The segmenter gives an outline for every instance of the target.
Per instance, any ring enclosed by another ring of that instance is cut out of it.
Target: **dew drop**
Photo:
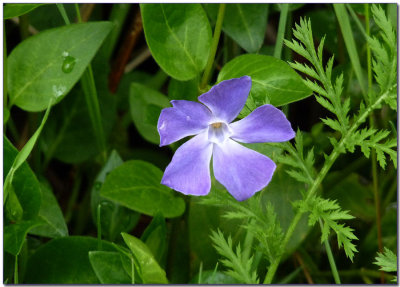
[[[61,85],[54,85],[52,87],[53,89],[53,93],[55,98],[57,98],[63,95],[66,91],[66,87]]]
[[[191,120],[191,117],[190,116],[186,116],[186,120],[189,121]]]
[[[73,71],[76,61],[77,60],[73,57],[71,56],[68,56],[64,57],[64,60],[62,64],[62,71],[65,73],[69,73]]]

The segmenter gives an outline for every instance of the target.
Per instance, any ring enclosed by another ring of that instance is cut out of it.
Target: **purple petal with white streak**
[[[262,189],[267,186],[271,179],[276,167],[275,163],[267,157],[259,153],[247,148],[232,140],[228,139],[222,146],[214,145],[213,154],[213,166],[215,178],[222,184],[223,184],[231,195],[239,201],[246,200]]]
[[[167,167],[164,173],[161,183],[171,188],[184,194],[199,195],[205,195],[209,193],[211,187],[210,170],[210,163],[212,152],[212,144],[207,139],[207,132],[203,132],[188,141],[178,148],[173,157],[171,162]]]
[[[228,123],[229,123],[236,118],[244,106],[245,104],[251,88],[251,78],[248,76],[242,76],[244,77],[223,81],[213,87],[206,93],[203,94],[198,98],[200,102],[204,103],[212,112],[215,117]]]
[[[207,128],[212,116],[210,111],[202,104],[190,101],[182,100],[173,100],[171,102],[173,106],[172,108],[166,108],[162,110],[158,121],[157,128],[160,135],[160,146],[168,145],[187,136],[194,135],[200,133]]]
[[[271,105],[263,105],[254,110],[252,113],[243,119],[230,124],[232,134],[231,138],[241,142],[248,143],[279,142],[287,141],[295,137],[295,133],[283,112]]]

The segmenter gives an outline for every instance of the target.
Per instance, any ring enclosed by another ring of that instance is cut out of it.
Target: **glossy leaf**
[[[58,28],[47,30],[29,38],[18,45],[11,53],[8,59],[8,85],[11,105],[15,104],[19,107],[27,111],[41,111],[45,109],[51,97],[57,97],[56,102],[60,101],[71,89],[79,79],[99,48],[105,38],[112,28],[111,24],[107,22],[92,22],[81,24],[74,24]]]
[[[168,86],[168,98],[171,100],[180,100],[197,101],[198,95],[199,97],[198,86],[198,79],[196,78],[188,81],[180,81],[175,79],[171,79]]]
[[[110,155],[108,160],[96,178],[91,192],[91,203],[92,217],[95,224],[97,225],[97,208],[100,203],[101,215],[100,214],[101,223],[101,230],[103,235],[111,241],[114,241],[121,232],[128,232],[135,226],[139,219],[140,214],[103,197],[100,195],[100,191],[103,184],[108,173],[124,163],[123,161],[115,150],[113,150]]]
[[[146,40],[153,57],[162,69],[172,77],[182,81],[189,80],[197,76],[204,68],[208,58],[212,38],[211,28],[205,12],[200,4],[194,3],[189,4],[140,4]]]
[[[18,255],[20,252],[26,236],[29,230],[36,226],[41,225],[43,222],[36,220],[30,220],[28,221],[22,221],[18,223],[8,225],[4,227],[4,236],[3,238],[4,250],[14,255]]]
[[[7,19],[20,16],[30,12],[40,6],[44,5],[46,4],[13,4],[9,3],[4,5],[3,18],[6,19]]]
[[[174,191],[165,186],[160,184],[162,176],[161,170],[149,163],[137,160],[134,160],[126,162],[109,173],[100,191],[100,195],[116,202],[132,210],[152,216],[159,212],[165,217],[175,217],[180,215],[184,212],[185,206],[183,199],[179,197]]]
[[[28,233],[32,234],[46,237],[55,238],[59,237],[68,236],[68,229],[62,212],[58,204],[57,200],[52,191],[50,185],[43,182],[40,183],[41,197],[41,204],[39,212],[39,218],[45,223],[40,226],[34,228]]]
[[[52,240],[38,248],[34,254],[28,260],[24,282],[28,284],[98,284],[100,283],[90,264],[89,257],[89,252],[98,249],[98,242],[95,238],[79,236],[70,236]],[[103,251],[115,251],[115,248],[109,243],[103,240],[102,245]]]
[[[30,168],[28,164],[25,161],[15,173],[13,177],[12,186],[14,192],[16,196],[17,204],[19,204],[23,212],[22,219],[27,220],[33,219],[38,215],[40,207],[41,201],[41,195],[39,183],[35,175]],[[7,175],[18,153],[18,151],[11,143],[6,137],[3,137],[3,176]],[[7,204],[6,207],[7,210]]]
[[[167,97],[160,93],[139,83],[132,83],[130,87],[130,94],[129,99],[131,115],[134,122],[139,132],[146,140],[150,142],[158,145],[160,142],[160,138],[157,129],[157,124],[160,113],[163,108],[170,106],[169,99],[168,101]]]
[[[229,62],[223,67],[218,76],[218,82],[247,75],[252,78],[252,86],[250,94],[254,102],[257,107],[267,103],[277,106],[283,105],[303,99],[311,95],[312,91],[307,88],[303,83],[301,78],[288,64],[283,61],[270,56],[251,54],[246,54],[235,58]]]
[[[159,265],[145,243],[135,237],[125,233],[122,233],[122,236],[125,242],[131,251],[133,255],[136,260],[136,264],[138,264],[140,269],[141,277],[143,281],[143,284],[164,284],[168,283],[165,272]]]
[[[89,258],[91,265],[101,284],[131,284],[131,279],[128,274],[124,270],[121,260],[121,256],[118,252],[102,251],[89,251]]]
[[[250,53],[255,53],[260,49],[264,41],[265,33],[267,26],[268,10],[270,4],[263,4],[235,3],[229,4],[229,2],[226,6],[225,14],[222,27],[223,31],[239,44],[245,50]],[[217,16],[218,8],[219,4],[205,4],[206,9],[211,18],[215,21]]]

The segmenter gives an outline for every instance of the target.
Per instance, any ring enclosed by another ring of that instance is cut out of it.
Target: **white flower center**
[[[208,128],[208,139],[209,141],[217,144],[221,144],[222,143],[228,138],[232,135],[232,133],[229,127],[226,123],[220,122],[217,122],[210,124]]]

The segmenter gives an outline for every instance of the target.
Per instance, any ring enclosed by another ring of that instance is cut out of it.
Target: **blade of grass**
[[[10,190],[14,174],[18,169],[26,160],[30,154],[48,118],[54,98],[52,97],[49,102],[47,109],[41,123],[39,127],[17,155],[8,173],[4,182],[4,190],[3,205],[6,201],[7,197]]]
[[[282,51],[284,35],[286,30],[287,14],[288,16],[289,4],[287,3],[282,3],[284,4],[279,4],[281,5],[281,9],[279,23],[277,35],[277,38],[274,51],[274,57],[280,59],[281,57],[281,51]]]
[[[350,20],[344,4],[333,4],[334,9],[336,14],[345,44],[348,53],[354,70],[358,81],[360,85],[363,96],[367,101],[367,96],[366,89],[365,80],[363,76],[362,70],[353,34],[350,23]]]

